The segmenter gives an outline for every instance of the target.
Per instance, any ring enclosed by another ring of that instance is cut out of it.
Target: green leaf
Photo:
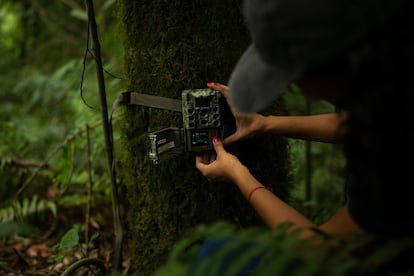
[[[93,242],[98,236],[99,238],[100,233],[99,232],[95,232],[90,238],[90,242]]]
[[[47,203],[46,203],[49,209],[53,214],[56,218],[57,212],[57,207],[55,203],[51,201],[47,201]]]
[[[78,9],[73,9],[72,11],[71,9],[70,15],[75,18],[85,21],[87,21],[88,17],[87,13],[86,12],[86,11]]]
[[[77,230],[72,228],[62,237],[59,248],[72,248],[79,244],[79,236]]]

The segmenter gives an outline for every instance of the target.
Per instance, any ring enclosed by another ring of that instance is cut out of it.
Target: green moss
[[[194,167],[194,155],[184,153],[155,167],[148,158],[148,142],[147,133],[171,126],[182,126],[182,115],[174,112],[138,107],[127,107],[122,129],[124,149],[126,153],[122,161],[122,175],[123,183],[126,187],[129,210],[129,246],[131,250],[131,271],[137,272],[141,275],[148,275],[163,263],[174,244],[185,233],[200,223],[206,223],[222,220],[234,222],[241,226],[260,225],[261,221],[234,185],[223,183],[212,184],[207,182]],[[237,5],[232,1],[137,1],[119,0],[120,31],[124,34],[125,62],[125,72],[130,90],[148,94],[153,94],[179,99],[183,89],[206,87],[206,82],[211,81],[226,83],[237,60],[250,42],[240,11],[240,0]],[[230,150],[240,158],[265,185],[274,186],[277,193],[287,200],[289,196],[289,187],[287,147],[287,141],[278,137],[268,136],[236,144]],[[283,102],[278,102],[270,111],[279,113],[283,112]]]

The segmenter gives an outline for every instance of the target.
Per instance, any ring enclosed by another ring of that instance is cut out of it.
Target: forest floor
[[[60,275],[66,271],[70,265],[80,260],[84,260],[90,258],[95,260],[98,259],[99,264],[103,264],[107,271],[111,271],[112,261],[114,234],[112,222],[111,204],[107,202],[101,202],[99,206],[95,206],[95,215],[91,212],[88,229],[83,229],[79,231],[79,241],[74,247],[66,249],[56,249],[56,244],[60,244],[62,236],[75,225],[85,224],[85,216],[84,207],[71,208],[60,211],[58,216],[51,216],[45,220],[43,220],[41,225],[36,225],[39,230],[36,234],[23,237],[18,235],[14,235],[0,241],[0,275]],[[97,265],[85,265],[76,270],[76,272],[69,275],[102,275]],[[119,269],[119,275],[125,274],[129,266],[129,255],[126,246],[126,242],[124,237],[122,259],[122,269]],[[95,240],[90,238],[97,233],[99,233]]]

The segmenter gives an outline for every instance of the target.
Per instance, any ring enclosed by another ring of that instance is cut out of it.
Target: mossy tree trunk
[[[162,264],[173,245],[187,231],[198,224],[224,220],[231,221],[241,226],[260,225],[261,221],[234,185],[227,183],[209,183],[194,167],[195,160],[193,155],[184,153],[155,167],[148,158],[149,145],[147,134],[171,126],[182,127],[182,118],[180,113],[141,107],[127,107],[123,131],[123,143],[127,152],[123,159],[123,182],[126,187],[129,211],[128,222],[128,242],[132,257],[131,271],[147,275]],[[204,1],[188,0],[167,1],[163,0],[141,1],[119,0],[121,29],[124,34],[125,68],[129,89],[138,92],[180,99],[183,89],[206,88],[206,82],[211,81],[226,83],[236,62],[250,41],[241,13],[241,1],[217,0]],[[285,200],[289,194],[287,141],[279,137],[269,136],[235,144],[230,150],[236,154],[265,185],[274,186],[274,190]],[[284,113],[283,104],[280,102],[273,107],[272,112]]]

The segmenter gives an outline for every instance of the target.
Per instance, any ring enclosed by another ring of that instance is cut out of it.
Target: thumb
[[[213,141],[213,145],[216,152],[217,156],[221,155],[224,151],[225,152],[223,144],[218,136],[214,136],[212,140]]]

